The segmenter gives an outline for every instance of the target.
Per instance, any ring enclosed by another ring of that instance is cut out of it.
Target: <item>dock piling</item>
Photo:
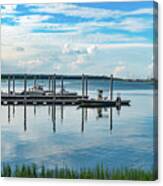
[[[24,94],[25,96],[23,97],[26,97],[27,89],[27,78],[25,73],[24,78]]]
[[[87,75],[85,80],[86,80],[85,84],[86,82],[86,96],[88,96],[88,77]]]
[[[13,93],[15,96],[15,76],[13,74]]]
[[[50,74],[48,78],[49,80],[49,93],[51,89],[51,77]]]
[[[53,86],[52,84],[53,90],[53,95],[55,99],[56,97],[56,75],[54,73],[53,78]]]
[[[113,75],[111,75],[110,78],[110,99],[112,102],[113,98]]]
[[[82,75],[82,100],[84,97],[84,85],[85,83],[84,82],[85,78],[83,73]]]
[[[10,95],[10,84],[11,86],[10,81],[10,74],[8,77],[8,95]]]
[[[64,88],[64,84],[63,75],[61,78],[61,95],[63,95]]]
[[[36,75],[34,78],[34,87],[36,87]]]

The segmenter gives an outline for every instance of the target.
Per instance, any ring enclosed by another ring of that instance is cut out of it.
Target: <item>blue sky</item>
[[[79,74],[83,73],[92,74],[109,75],[112,73],[117,77],[141,78],[152,77],[153,61],[153,1],[140,2],[88,3],[65,3],[43,4],[30,4],[8,5],[1,5],[1,12],[2,16],[1,21],[1,31],[2,39],[1,43],[2,57],[2,73],[12,72],[19,73],[38,73]]]

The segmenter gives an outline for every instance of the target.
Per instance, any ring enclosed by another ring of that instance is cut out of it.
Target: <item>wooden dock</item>
[[[7,79],[8,87],[8,92],[6,93],[1,93],[1,104],[4,105],[54,105],[52,104],[59,105],[78,105],[82,107],[113,107],[120,103],[118,103],[117,100],[113,100],[113,81],[114,79],[112,74],[110,77],[103,76],[99,76],[99,80],[102,80],[107,79],[108,81],[108,85],[110,85],[110,89],[108,88],[108,94],[110,90],[110,98],[110,99],[106,101],[107,100],[97,100],[89,98],[89,88],[88,88],[90,76],[82,74],[81,76],[65,76],[61,75],[59,76],[55,74],[51,75],[33,75],[23,74],[19,75],[9,74],[1,77]],[[43,79],[47,79],[48,81],[48,90],[44,91],[43,94],[39,94],[35,95],[31,94],[27,89],[27,81],[32,79],[33,81],[34,79],[33,86],[35,87],[37,83],[37,80]],[[70,93],[72,92],[64,93],[64,78],[69,79],[80,79],[81,81],[81,95]],[[16,92],[15,81],[21,78],[23,78],[24,82],[24,88],[23,92],[19,93]],[[57,80],[59,79],[61,83],[60,88],[61,89],[60,93],[56,93],[56,80]],[[128,105],[129,101],[127,100],[126,100],[119,102],[123,105]],[[98,79],[98,75],[93,78]],[[46,93],[50,93],[51,94],[46,94]]]
[[[22,95],[13,95],[7,96],[7,95],[5,96],[1,96],[1,104],[4,105],[21,105],[25,104],[30,105],[53,105],[51,104],[60,105],[76,105],[78,104],[78,100],[84,98],[84,99],[88,99],[88,97],[87,96],[81,97],[83,96],[73,96],[57,95],[54,97],[55,96],[36,95],[38,96]]]

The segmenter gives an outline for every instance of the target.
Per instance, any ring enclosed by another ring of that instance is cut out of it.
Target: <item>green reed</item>
[[[75,170],[67,167],[61,168],[56,167],[53,169],[45,168],[44,164],[41,168],[37,168],[36,164],[28,165],[17,166],[13,168],[8,164],[4,164],[2,167],[1,176],[4,177],[17,177],[38,178],[55,178],[76,179],[94,179],[115,180],[138,180],[151,181],[156,179],[156,174],[152,171],[145,170],[139,169],[126,168],[120,169],[116,169],[110,170],[102,165],[97,165],[97,167],[93,169],[88,168],[84,168],[79,170]]]

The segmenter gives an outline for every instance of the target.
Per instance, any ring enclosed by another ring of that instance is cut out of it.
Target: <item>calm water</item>
[[[110,168],[126,167],[150,169],[153,165],[153,92],[151,83],[137,83],[115,82],[114,85],[114,97],[116,97],[117,93],[121,93],[122,98],[131,100],[131,107],[123,107],[119,112],[115,109],[79,109],[74,106],[65,106],[67,107],[58,106],[54,107],[50,106],[27,106],[26,108],[23,106],[1,106],[1,123],[2,155],[2,163],[10,163],[11,165],[20,164],[37,163],[39,166],[43,164],[48,167],[53,167],[56,165],[59,167],[67,166],[77,169],[83,167],[95,167],[99,163],[103,163]],[[108,94],[109,82],[105,81],[89,81],[89,95],[94,98],[97,94],[97,89],[102,88],[106,97]],[[65,86],[68,90],[77,91],[79,94],[81,91],[80,87],[81,85],[79,81],[66,81]],[[23,86],[23,81],[17,81],[17,91],[21,91]],[[43,84],[45,88],[49,87],[47,81],[39,81],[39,84]],[[2,83],[2,89],[4,92],[7,88],[4,81]],[[33,83],[31,80],[27,86],[31,87]],[[60,86],[58,81],[57,86],[59,91]]]

